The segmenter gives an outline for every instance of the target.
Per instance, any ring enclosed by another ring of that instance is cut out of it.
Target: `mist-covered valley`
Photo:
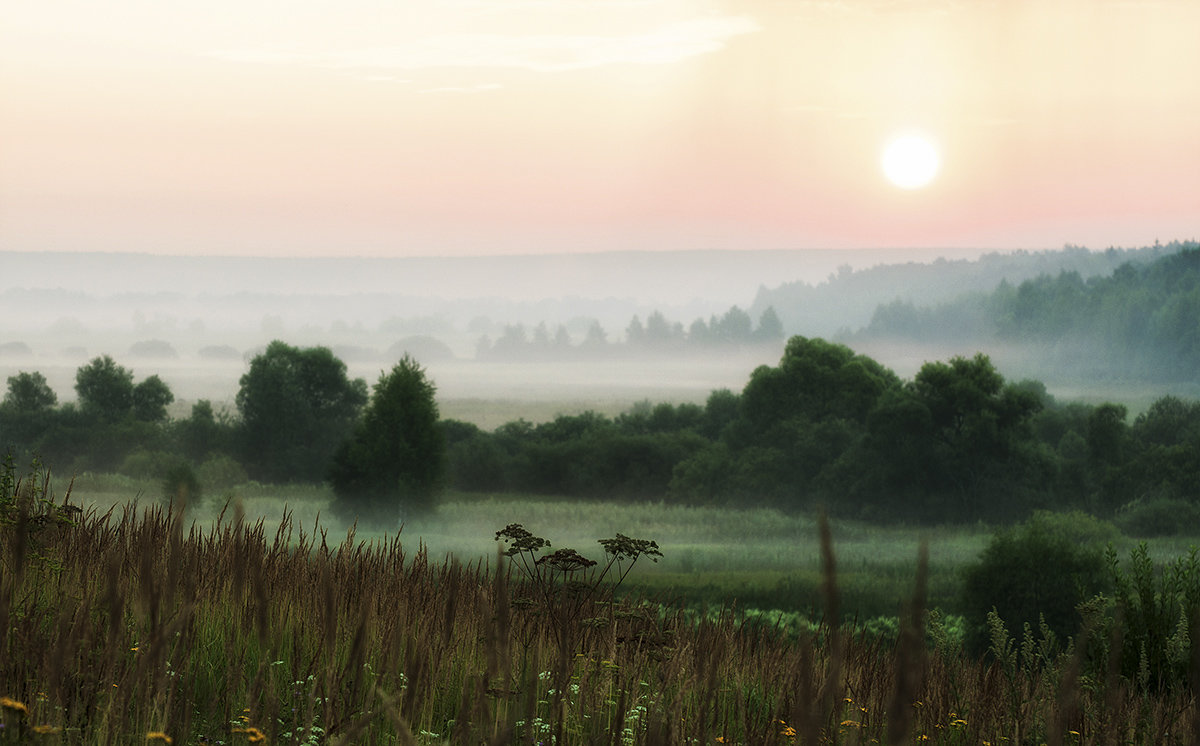
[[[910,252],[898,263],[893,251],[680,252],[428,259],[289,259],[6,253],[0,284],[0,375],[33,369],[42,372],[63,401],[72,401],[76,368],[105,353],[139,373],[162,375],[176,395],[175,412],[202,398],[229,407],[248,359],[274,339],[329,347],[356,376],[371,380],[407,352],[428,368],[447,411],[489,427],[501,424],[485,401],[529,402],[534,421],[554,412],[595,408],[612,414],[639,400],[702,402],[714,388],[740,389],[756,365],[777,363],[784,336],[822,337],[845,342],[908,377],[925,362],[984,351],[1012,378],[1037,377],[1056,395],[1093,400],[1115,398],[1139,407],[1160,391],[1196,393],[1188,380],[1153,381],[1103,364],[1105,353],[1092,339],[1081,340],[1070,359],[1101,364],[1066,365],[1046,351],[1045,340],[991,334],[970,315],[949,310],[917,330],[914,315],[1037,278],[1072,271],[1084,279],[1109,275],[1122,264],[1151,262],[1180,248],[1160,246],[1137,250],[1020,252],[1004,254]],[[769,308],[780,319],[780,332],[754,338],[753,326]],[[731,329],[722,336],[713,322],[743,308],[749,319],[729,319]],[[629,337],[654,317],[659,324],[638,340]],[[888,321],[908,308],[907,327]]]

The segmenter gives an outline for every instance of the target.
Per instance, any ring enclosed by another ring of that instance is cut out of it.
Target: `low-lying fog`
[[[433,259],[264,259],[173,257],[125,254],[4,253],[0,289],[0,378],[31,369],[43,373],[62,403],[74,400],[74,371],[94,357],[107,353],[139,379],[158,373],[177,397],[172,414],[185,417],[192,402],[202,398],[230,408],[248,360],[274,338],[299,346],[325,345],[347,364],[350,374],[372,383],[407,351],[423,363],[437,387],[443,415],[491,427],[521,416],[534,421],[588,408],[614,415],[638,401],[703,402],[714,388],[741,389],[756,365],[778,363],[784,337],[796,334],[834,338],[867,326],[877,305],[896,299],[934,303],[971,289],[991,289],[1015,263],[1026,262],[1025,272],[1052,272],[1102,255],[1070,250],[1012,258],[988,254],[978,263],[938,260],[923,286],[913,280],[934,252],[829,251],[663,252]],[[1141,400],[1143,393],[1118,380],[1094,381],[1046,377],[1029,351],[988,343],[984,349],[1008,378],[1039,377],[1058,396]],[[711,324],[735,309],[753,325],[783,288],[813,288],[777,310],[783,321],[782,335],[763,342],[750,327],[737,343],[685,345],[695,334],[694,324]],[[924,362],[981,350],[973,341],[933,345],[865,338],[850,345],[910,378]],[[627,346],[632,319],[643,325],[657,312],[668,345]],[[937,280],[934,273],[965,264],[975,287]],[[885,263],[902,261],[891,274],[857,272]]]

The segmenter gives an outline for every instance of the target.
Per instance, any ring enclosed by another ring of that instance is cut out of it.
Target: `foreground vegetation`
[[[633,600],[613,601],[610,582],[573,583],[599,568],[522,541],[518,526],[503,529],[515,561],[438,562],[392,538],[332,540],[320,526],[309,532],[287,515],[271,530],[234,509],[204,528],[158,506],[79,511],[70,504],[70,493],[55,497],[45,476],[5,484],[0,585],[0,704],[4,737],[58,743],[176,742],[365,743],[907,743],[1181,743],[1192,731],[1195,703],[1185,679],[1144,679],[1105,662],[1101,636],[1077,647],[1034,632],[1014,642],[993,622],[993,657],[981,661],[953,641],[936,614],[925,614],[927,560],[914,557],[905,584],[914,590],[897,641],[855,633],[839,624],[841,598],[832,532],[819,523],[811,540],[821,556],[825,620],[796,638],[729,612],[707,616]],[[581,555],[623,560],[622,571],[656,546],[618,536],[615,542],[578,546]],[[523,553],[554,573],[513,573]]]

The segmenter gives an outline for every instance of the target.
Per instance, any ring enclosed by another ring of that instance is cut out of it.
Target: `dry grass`
[[[781,744],[786,743],[1192,743],[1195,702],[1187,689],[1143,695],[1121,681],[1083,681],[1068,656],[1051,666],[1008,667],[971,660],[954,648],[925,646],[925,560],[920,561],[904,633],[895,648],[827,626],[797,642],[741,622],[734,613],[699,620],[649,604],[613,603],[602,593],[593,594],[569,615],[553,613],[554,594],[540,597],[496,562],[436,563],[393,538],[360,543],[352,532],[333,544],[320,526],[295,526],[287,516],[273,532],[233,511],[205,530],[162,508],[77,513],[45,499],[46,486],[18,489],[3,518],[0,603],[0,739],[60,743],[317,743]],[[829,619],[837,620],[838,591],[832,541],[824,522],[821,531]]]

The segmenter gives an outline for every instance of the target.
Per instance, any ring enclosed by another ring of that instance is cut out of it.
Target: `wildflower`
[[[168,745],[173,743],[173,739],[164,732],[158,731],[155,731],[146,733],[146,741],[160,741]]]
[[[140,646],[135,645],[130,648],[130,651],[135,653],[139,651],[140,647]]]
[[[266,741],[266,736],[258,728],[252,727],[248,727],[244,728],[233,728],[232,733],[246,734],[250,743],[257,743]]]
[[[950,724],[953,727],[964,727],[968,724],[964,719],[958,718],[951,721]]]
[[[847,719],[841,722],[839,726],[846,727],[861,727],[861,723],[857,721]]]
[[[785,725],[780,734],[790,739],[796,738],[797,733],[794,727]]]
[[[28,709],[26,705],[21,702],[8,697],[0,697],[0,707],[6,709],[15,711],[23,715],[28,715]]]

